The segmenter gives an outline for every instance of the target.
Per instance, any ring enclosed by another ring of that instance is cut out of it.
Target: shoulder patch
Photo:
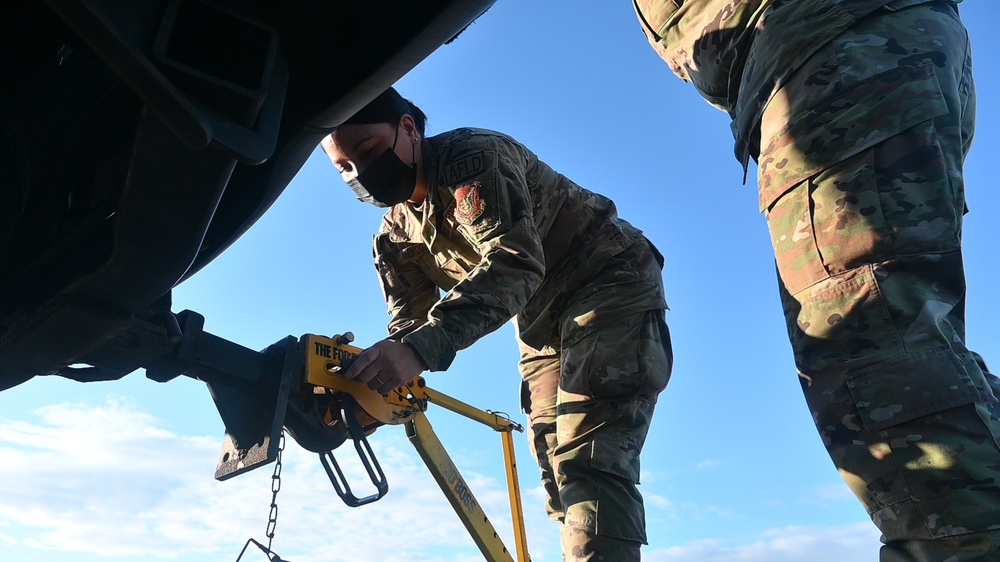
[[[454,185],[459,183],[481,173],[485,170],[485,160],[483,151],[481,150],[462,157],[462,158],[449,164],[444,171],[444,177],[446,185]]]
[[[460,188],[455,191],[455,218],[460,224],[469,225],[473,223],[476,219],[480,217],[485,209],[485,205],[480,196],[479,191],[480,186],[479,182],[474,182]]]

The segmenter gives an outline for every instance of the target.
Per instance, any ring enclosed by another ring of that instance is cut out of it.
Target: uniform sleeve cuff
[[[429,371],[446,371],[455,359],[456,353],[444,329],[436,324],[425,324],[404,337],[401,341],[408,343],[416,350],[427,366]]]

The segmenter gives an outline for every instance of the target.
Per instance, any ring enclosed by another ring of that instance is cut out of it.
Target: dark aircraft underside
[[[0,3],[0,391],[37,375],[58,375],[83,381],[112,380],[171,356],[176,362],[184,317],[171,312],[170,290],[219,255],[268,209],[331,127],[343,120],[461,31],[494,2],[490,0],[8,0]]]

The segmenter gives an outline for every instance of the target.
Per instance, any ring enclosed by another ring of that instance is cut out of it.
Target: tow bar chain
[[[282,454],[285,444],[285,434],[282,430],[279,439],[277,455],[271,485],[272,496],[265,534],[267,538],[267,543],[266,547],[256,540],[252,538],[248,539],[235,562],[240,562],[249,545],[253,543],[266,555],[271,562],[290,562],[281,558],[278,554],[271,550],[272,543],[275,533],[277,523],[278,507],[276,502],[278,493],[281,488]]]

